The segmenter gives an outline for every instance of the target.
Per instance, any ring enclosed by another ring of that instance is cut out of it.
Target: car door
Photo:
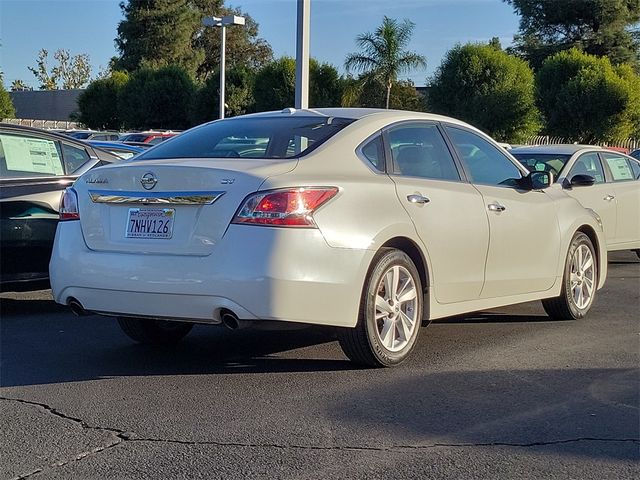
[[[0,272],[3,285],[14,282],[14,288],[27,282],[46,281],[48,274],[48,264],[58,219],[58,208],[62,190],[73,182],[73,178],[67,176],[63,160],[62,150],[60,141],[34,132],[24,132],[16,130],[0,130],[0,178],[1,230],[1,247]]]
[[[396,191],[399,199],[411,218],[421,239],[426,247],[431,263],[434,294],[438,303],[450,303],[478,299],[484,282],[484,269],[489,239],[489,228],[482,197],[470,184],[462,180],[459,170],[436,122],[413,122],[396,125],[385,131],[388,156],[392,162],[389,168],[390,175],[396,185]]]
[[[484,208],[488,215],[490,228],[490,240],[486,265],[485,282],[480,298],[490,298],[543,291],[552,287],[556,279],[559,257],[560,233],[553,200],[542,191],[532,191],[520,189],[518,182],[525,174],[507,155],[504,151],[474,131],[462,127],[447,125],[445,129],[473,186],[482,194]]]
[[[637,162],[622,155],[606,152],[601,152],[603,159],[611,175],[611,181],[610,185],[613,189],[614,202],[617,209],[617,220],[615,234],[615,242],[611,242],[611,247],[625,248],[627,246],[637,249],[637,244],[640,240],[640,182],[636,173],[638,166],[630,164]]]
[[[594,210],[601,218],[606,240],[609,245],[616,243],[617,230],[617,204],[612,183],[606,181],[606,176],[598,152],[587,152],[580,155],[574,162],[566,176],[565,189],[566,193],[575,198],[585,207]],[[588,175],[594,178],[595,182],[593,186],[568,186],[574,176],[579,175]]]

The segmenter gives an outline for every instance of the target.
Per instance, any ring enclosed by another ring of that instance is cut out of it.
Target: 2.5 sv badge
[[[158,181],[154,174],[150,172],[148,172],[143,175],[140,180],[141,185],[144,189],[149,190],[153,189],[156,185]]]

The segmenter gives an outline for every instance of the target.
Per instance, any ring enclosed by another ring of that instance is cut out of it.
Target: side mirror
[[[570,187],[580,187],[591,186],[595,184],[595,178],[589,175],[583,174],[577,174],[572,177],[570,181]]]
[[[533,171],[532,170],[526,178],[528,185],[531,190],[539,190],[548,188],[554,181],[552,173],[549,172]]]

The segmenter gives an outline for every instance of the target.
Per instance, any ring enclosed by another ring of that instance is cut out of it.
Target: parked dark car
[[[93,167],[121,160],[110,153],[96,149],[87,144],[64,135],[33,128],[0,123],[0,291],[21,291],[48,288],[48,266],[58,220],[58,209],[63,190],[74,182],[77,177]]]
[[[628,154],[631,156],[639,160],[640,160],[640,149],[638,149]]]
[[[146,150],[146,148],[115,141],[99,141],[89,140],[88,143],[95,148],[97,148],[106,151],[123,159],[128,159]]]

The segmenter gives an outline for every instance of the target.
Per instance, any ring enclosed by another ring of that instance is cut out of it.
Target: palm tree
[[[410,40],[415,24],[406,19],[401,23],[385,16],[382,23],[373,33],[369,32],[356,36],[356,42],[361,52],[348,54],[345,61],[346,71],[355,70],[364,74],[364,78],[369,80],[374,79],[383,83],[386,88],[386,108],[389,108],[390,93],[393,84],[401,74],[406,73],[415,68],[426,67],[426,57],[413,52],[406,51],[406,47]]]

